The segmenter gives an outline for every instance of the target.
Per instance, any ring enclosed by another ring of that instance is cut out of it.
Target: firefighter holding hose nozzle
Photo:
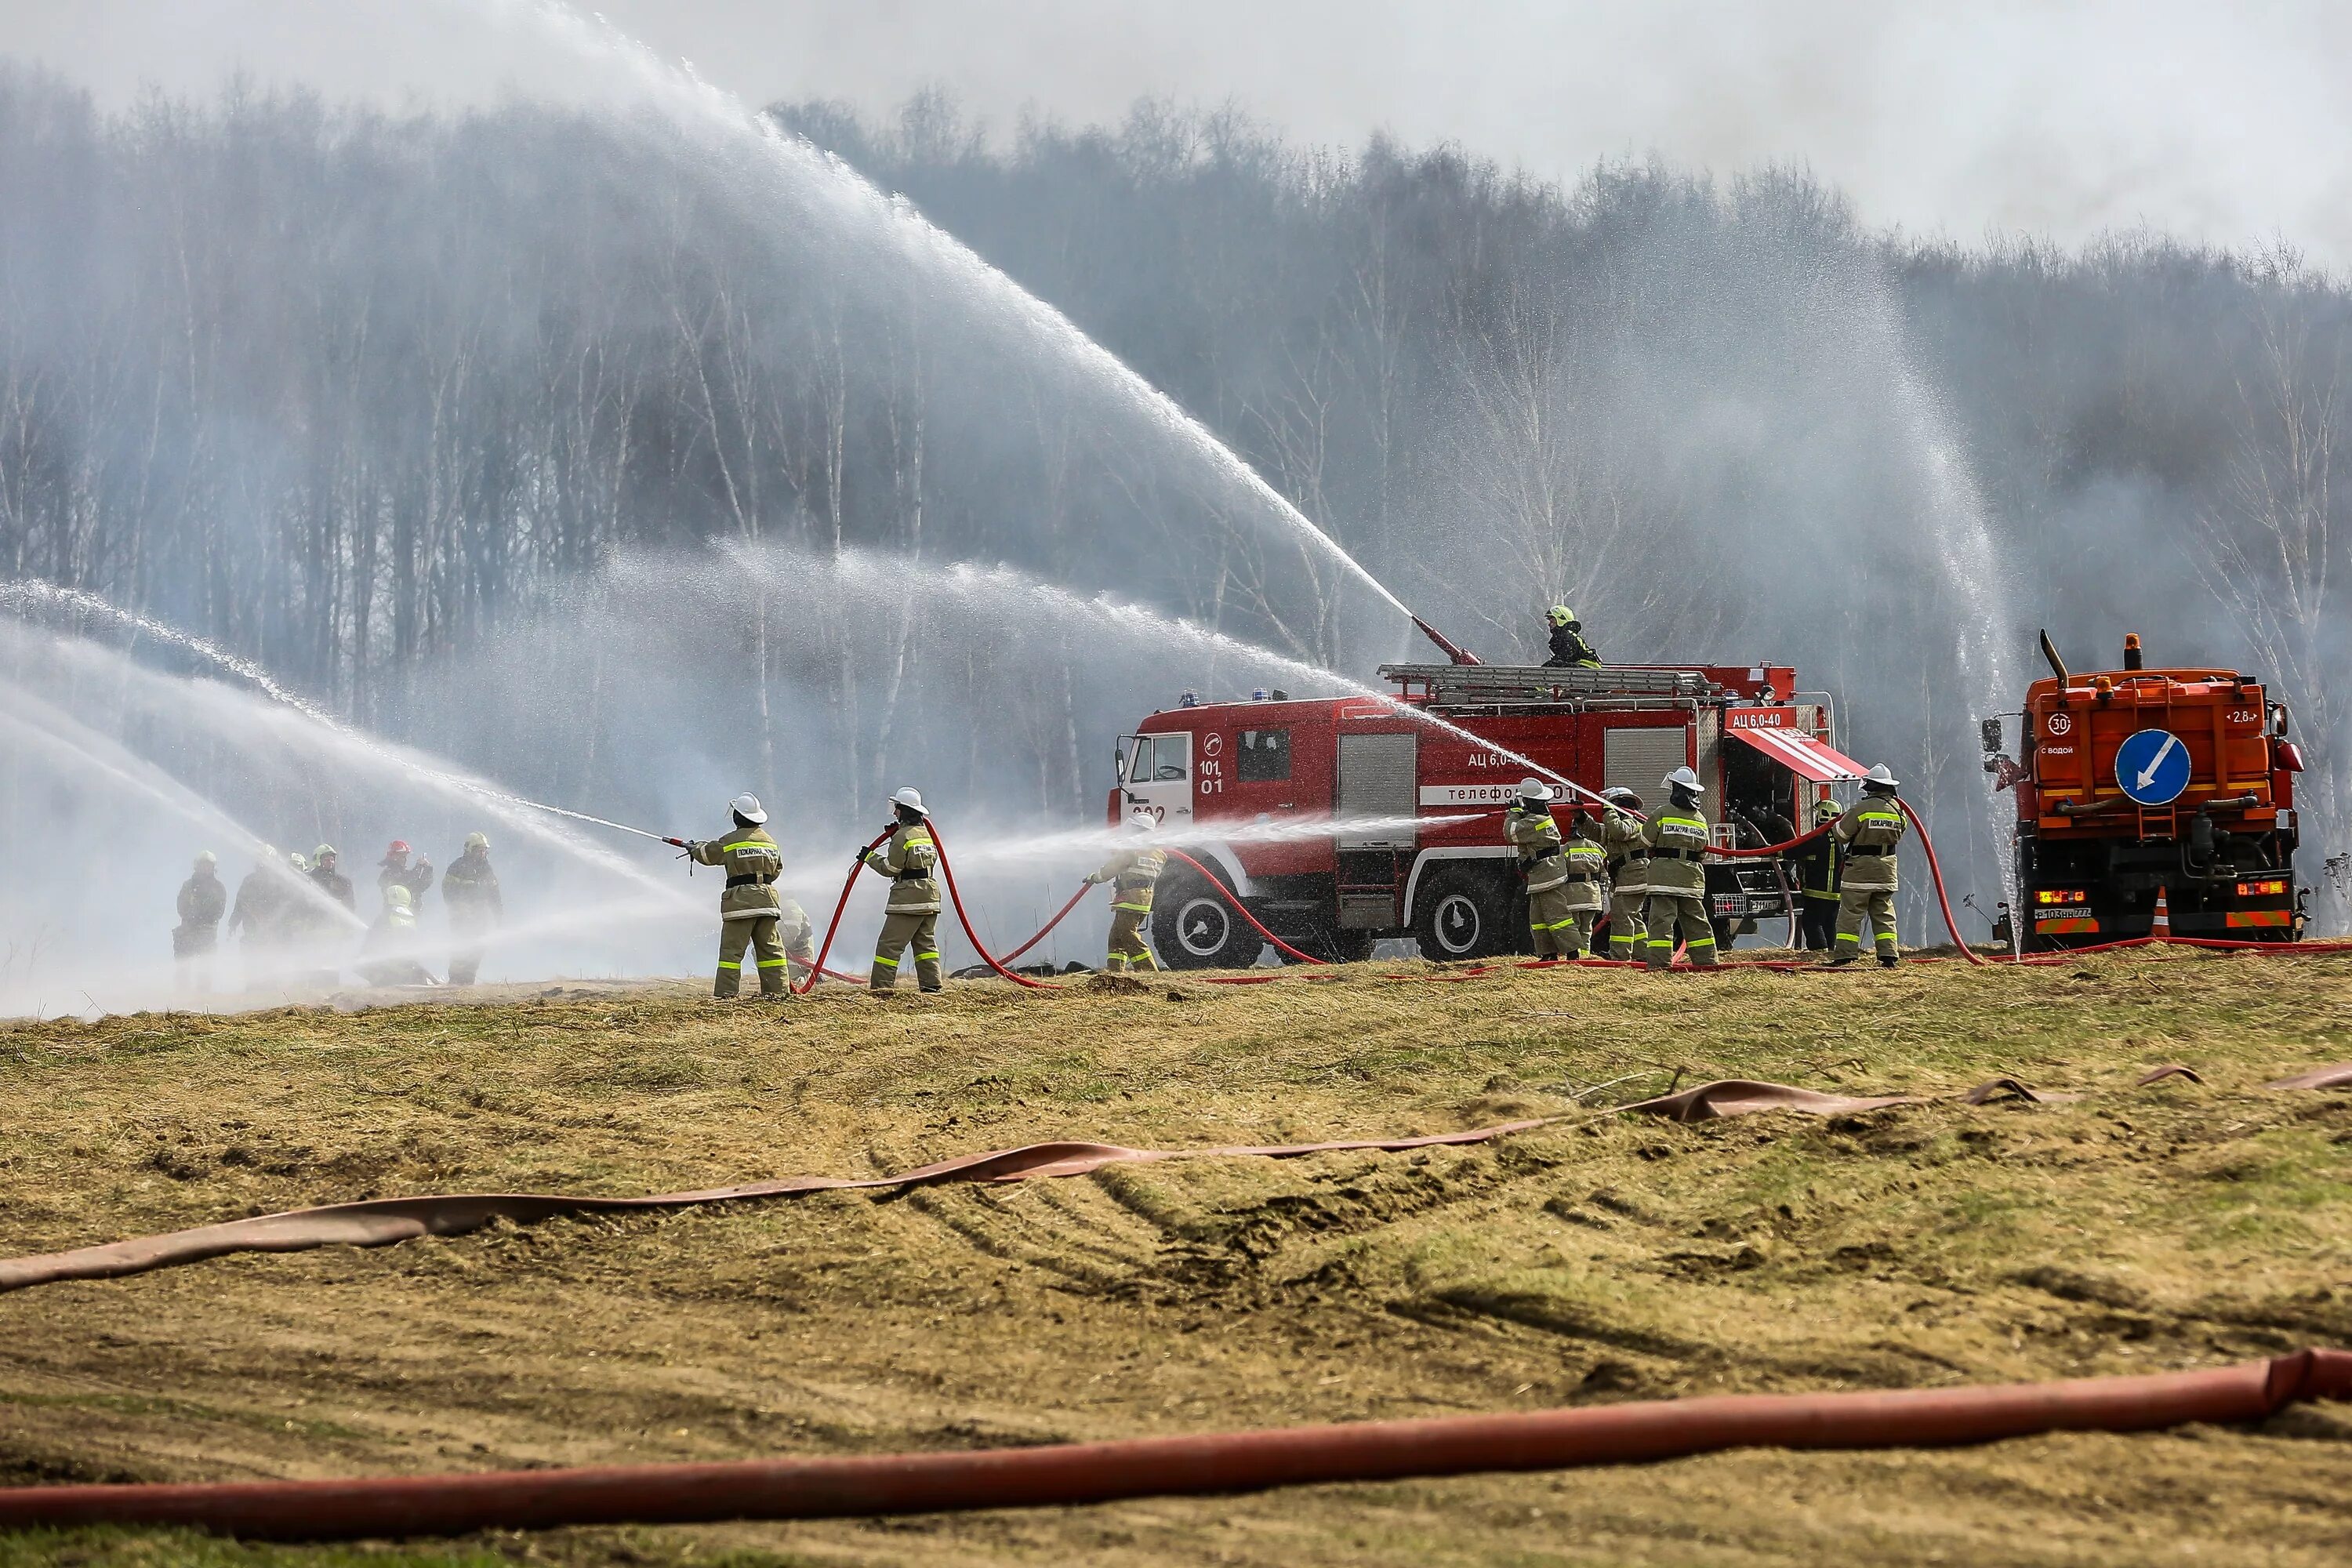
[[[1899,785],[1884,763],[1873,767],[1864,780],[1862,798],[1839,819],[1831,835],[1843,849],[1834,951],[1827,963],[1833,967],[1853,963],[1858,959],[1863,924],[1866,919],[1873,928],[1876,956],[1882,967],[1892,968],[1899,962],[1895,908],[1897,877],[1895,851],[1908,826],[1895,801]]]
[[[1643,910],[1649,889],[1649,846],[1643,835],[1643,822],[1632,814],[1641,810],[1643,802],[1632,790],[1621,785],[1603,790],[1602,797],[1610,805],[1601,826],[1605,866],[1610,883],[1607,920],[1611,957],[1629,962],[1644,951]]]
[[[1142,931],[1150,917],[1156,884],[1167,863],[1167,853],[1147,841],[1159,824],[1150,808],[1138,806],[1130,814],[1127,828],[1141,842],[1119,847],[1102,867],[1086,879],[1087,886],[1110,882],[1115,889],[1111,923],[1107,944],[1106,973],[1120,973],[1138,969],[1157,973],[1159,967]]]
[[[916,788],[902,788],[893,796],[894,824],[887,842],[862,854],[861,864],[893,879],[868,984],[873,992],[888,992],[896,988],[902,957],[911,943],[919,991],[929,994],[943,989],[936,929],[941,908],[941,889],[936,875],[939,854],[929,826],[929,815]]]
[[[1550,812],[1551,788],[1539,780],[1529,776],[1519,783],[1505,819],[1506,837],[1517,855],[1517,869],[1527,889],[1532,949],[1537,958],[1574,957],[1576,918],[1569,900],[1570,866],[1560,831]]]
[[[757,797],[746,792],[731,801],[732,831],[723,839],[707,841],[665,840],[684,849],[694,863],[723,868],[727,875],[721,897],[721,931],[713,995],[719,999],[731,999],[740,994],[741,960],[747,949],[754,952],[761,998],[784,998],[790,994],[786,978],[786,954],[778,932],[783,907],[774,884],[783,867],[780,848],[762,826],[768,816]]]
[[[1663,781],[1670,795],[1669,805],[1651,816],[1642,831],[1650,849],[1649,896],[1645,917],[1647,969],[1656,973],[1671,965],[1679,924],[1683,943],[1696,967],[1714,967],[1717,960],[1714,929],[1706,909],[1704,859],[1711,837],[1698,802],[1704,787],[1692,767],[1674,769]]]

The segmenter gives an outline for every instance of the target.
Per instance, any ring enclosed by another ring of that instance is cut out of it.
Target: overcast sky
[[[1299,140],[1352,145],[1381,128],[1415,145],[1446,140],[1547,174],[1571,174],[1600,157],[1652,153],[1722,169],[1769,159],[1803,161],[1850,192],[1867,220],[1973,240],[1996,228],[2069,238],[2144,223],[2220,242],[2285,237],[2331,264],[2352,264],[2352,3],[1850,4],[1846,0],[1731,5],[1543,0],[601,0],[612,22],[749,101],[823,95],[885,110],[922,86],[943,85],[1001,133],[1027,111],[1074,124],[1117,119],[1139,94],[1240,107]],[[598,74],[515,16],[531,0],[0,0],[0,49],[41,59],[117,100],[146,83],[208,88],[233,69],[391,100],[585,89]]]

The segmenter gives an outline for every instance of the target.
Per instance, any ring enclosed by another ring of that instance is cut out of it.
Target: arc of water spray
[[[785,174],[813,176],[828,192],[919,256],[982,289],[1024,327],[1105,378],[1192,452],[1202,458],[1401,614],[1412,614],[1396,595],[1195,417],[1065,316],[926,217],[904,198],[887,195],[845,162],[750,110],[740,99],[702,79],[690,66],[668,61],[601,16],[585,16],[560,0],[478,0],[494,13],[520,13],[577,53],[620,62],[657,96],[723,130],[751,135]]]
[[[99,595],[36,580],[0,581],[0,605],[34,605],[92,614],[192,654],[244,680],[273,702],[397,772],[478,800],[523,830],[538,833],[612,871],[642,879],[642,869],[587,840],[552,831],[520,813],[537,811],[659,840],[662,835],[506,792],[475,777],[433,765],[409,749],[394,746],[348,724],[278,683],[265,668],[203,637],[119,606]]]

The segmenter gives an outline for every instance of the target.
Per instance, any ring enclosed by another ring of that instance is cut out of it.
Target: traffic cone
[[[2166,889],[2160,887],[2153,915],[2150,934],[2152,940],[2168,941],[2170,934],[2169,921]]]

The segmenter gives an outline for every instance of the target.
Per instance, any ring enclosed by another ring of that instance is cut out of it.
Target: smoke
[[[779,115],[899,191],[885,200],[808,148],[760,133],[612,41],[557,51],[520,0],[427,36],[522,41],[514,88],[389,109],[251,87],[106,112],[60,81],[0,71],[0,570],[139,611],[9,635],[11,748],[0,772],[0,846],[31,895],[9,902],[13,1006],[114,1005],[165,994],[164,912],[192,847],[339,844],[360,880],[393,836],[451,855],[464,832],[491,827],[517,915],[490,974],[698,971],[716,894],[643,844],[549,820],[520,797],[658,832],[716,833],[727,798],[751,787],[776,808],[793,890],[822,919],[890,790],[912,782],[940,802],[994,942],[1025,937],[1100,847],[1113,737],[1179,694],[1343,690],[1411,635],[1077,329],[1140,370],[1439,624],[1492,658],[1533,657],[1542,606],[1567,598],[1611,659],[1796,663],[1805,686],[1835,691],[1842,745],[1895,767],[1937,830],[1958,893],[1994,890],[2004,829],[1976,771],[1972,721],[2018,700],[2035,626],[2086,651],[2142,630],[2158,659],[2313,669],[2345,641],[2331,605],[2265,622],[2220,610],[2217,547],[2314,514],[2249,511],[2241,479],[2340,430],[2345,300],[2327,279],[2148,238],[2086,251],[1906,246],[1871,229],[1829,184],[1783,168],[1717,177],[1663,163],[1611,163],[1562,188],[1380,142],[1354,159],[1312,158],[1238,120],[1142,106],[1114,132],[1033,132],[998,155],[935,99],[884,128],[806,104]],[[1065,322],[923,225],[927,212],[1069,317]],[[2330,782],[2345,760],[2333,720],[2305,734]],[[43,616],[92,604],[26,587]],[[318,47],[350,54],[367,20]],[[862,885],[846,931],[877,918]]]

